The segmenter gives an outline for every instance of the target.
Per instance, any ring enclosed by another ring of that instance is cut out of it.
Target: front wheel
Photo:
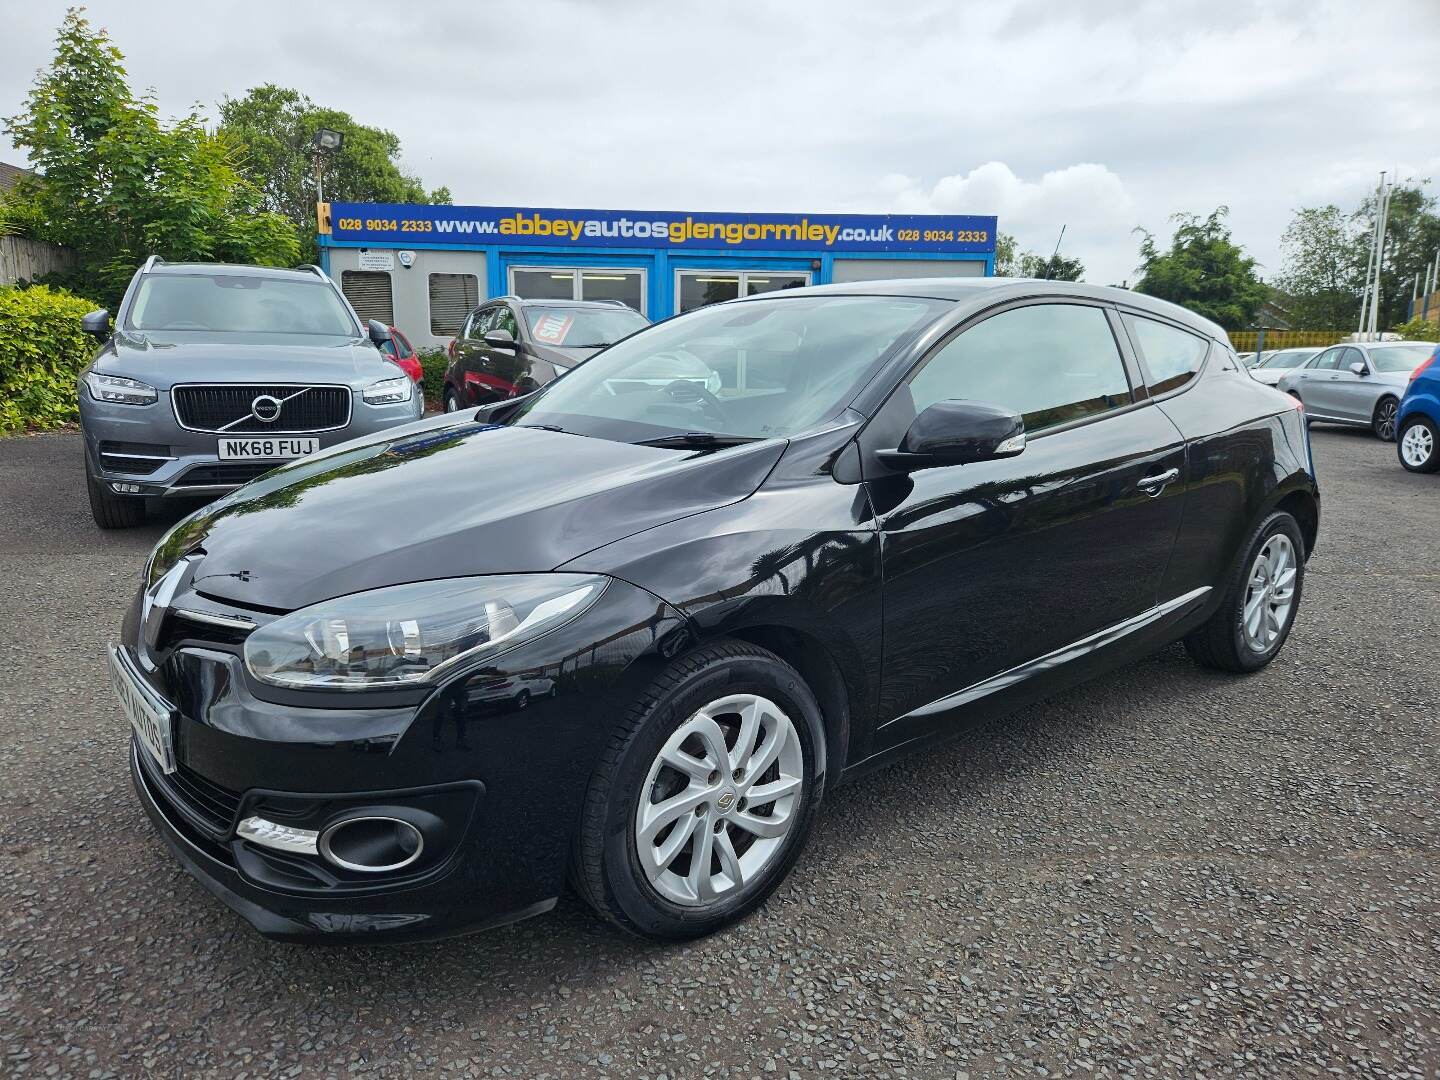
[[[459,408],[459,402],[455,390],[447,387],[444,392],[443,399],[443,406],[444,412],[449,413],[456,412]]]
[[[93,519],[99,527],[106,530],[137,527],[144,524],[146,518],[144,498],[135,496],[116,496],[107,491],[103,483],[87,474],[87,491]]]
[[[738,640],[710,645],[676,660],[640,695],[605,748],[588,790],[571,872],[576,889],[602,915],[631,933],[662,940],[690,939],[715,931],[755,910],[785,877],[804,844],[822,796],[823,780],[818,769],[821,717],[815,698],[798,672],[765,649]]]
[[[1396,419],[1399,402],[1393,397],[1384,397],[1377,405],[1372,418],[1372,428],[1375,435],[1383,441],[1390,442],[1395,440],[1396,434]]]
[[[1290,632],[1301,598],[1304,575],[1304,540],[1297,522],[1288,512],[1276,511],[1268,515],[1251,534],[1242,558],[1224,585],[1225,591],[1220,606],[1208,621],[1184,639],[1188,653],[1201,665],[1231,672],[1252,672],[1268,664],[1279,652]]]
[[[1440,469],[1440,432],[1434,423],[1424,416],[1416,416],[1408,421],[1398,440],[1397,449],[1401,464],[1409,471],[1420,473],[1430,473]]]

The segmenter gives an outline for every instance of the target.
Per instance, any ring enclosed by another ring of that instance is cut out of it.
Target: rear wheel
[[[1221,604],[1208,621],[1184,639],[1191,657],[1204,666],[1235,672],[1252,672],[1266,665],[1276,656],[1287,639],[1300,603],[1304,573],[1304,541],[1298,524],[1291,514],[1279,510],[1267,516],[1252,532],[1241,559],[1228,578]]]
[[[1396,418],[1399,403],[1396,398],[1387,396],[1381,399],[1377,405],[1372,418],[1372,429],[1377,437],[1384,441],[1394,441],[1396,436]]]
[[[817,740],[822,729],[818,704],[799,674],[770,651],[733,640],[708,646],[676,660],[644,691],[619,726],[591,780],[571,871],[576,890],[600,913],[627,931],[658,939],[687,939],[707,934],[741,918],[759,906],[787,874],[805,842],[823,791],[817,768]]]
[[[443,408],[446,413],[451,413],[459,410],[459,403],[457,395],[454,389],[447,387],[444,392],[443,399]]]
[[[1408,420],[1398,440],[1397,449],[1401,463],[1409,472],[1430,473],[1440,469],[1440,432],[1434,423],[1424,416],[1417,416]]]
[[[143,496],[117,496],[109,492],[103,483],[87,473],[87,490],[93,519],[101,529],[115,529],[135,527],[144,524],[146,516]]]

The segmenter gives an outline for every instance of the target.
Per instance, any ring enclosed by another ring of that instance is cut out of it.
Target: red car
[[[404,370],[417,385],[423,382],[423,371],[416,352],[406,337],[396,327],[390,326],[391,340],[380,346],[387,358]]]

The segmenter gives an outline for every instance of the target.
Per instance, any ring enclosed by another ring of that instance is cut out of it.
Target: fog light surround
[[[327,827],[319,836],[318,853],[335,866],[357,873],[382,873],[399,871],[412,865],[421,858],[425,846],[423,833],[414,824],[397,817],[381,815],[358,815],[345,818]]]
[[[318,831],[297,828],[274,822],[260,816],[251,816],[242,820],[236,828],[236,833],[239,838],[260,846],[284,852],[307,854],[317,854]]]

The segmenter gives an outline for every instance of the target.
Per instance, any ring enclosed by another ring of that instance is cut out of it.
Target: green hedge
[[[443,382],[444,373],[449,361],[449,357],[445,349],[421,349],[416,352],[422,366],[424,394],[427,408],[442,408]]]
[[[31,429],[49,429],[78,418],[76,379],[96,350],[96,341],[81,330],[81,318],[98,305],[62,290],[37,286],[0,288],[0,433]]]

